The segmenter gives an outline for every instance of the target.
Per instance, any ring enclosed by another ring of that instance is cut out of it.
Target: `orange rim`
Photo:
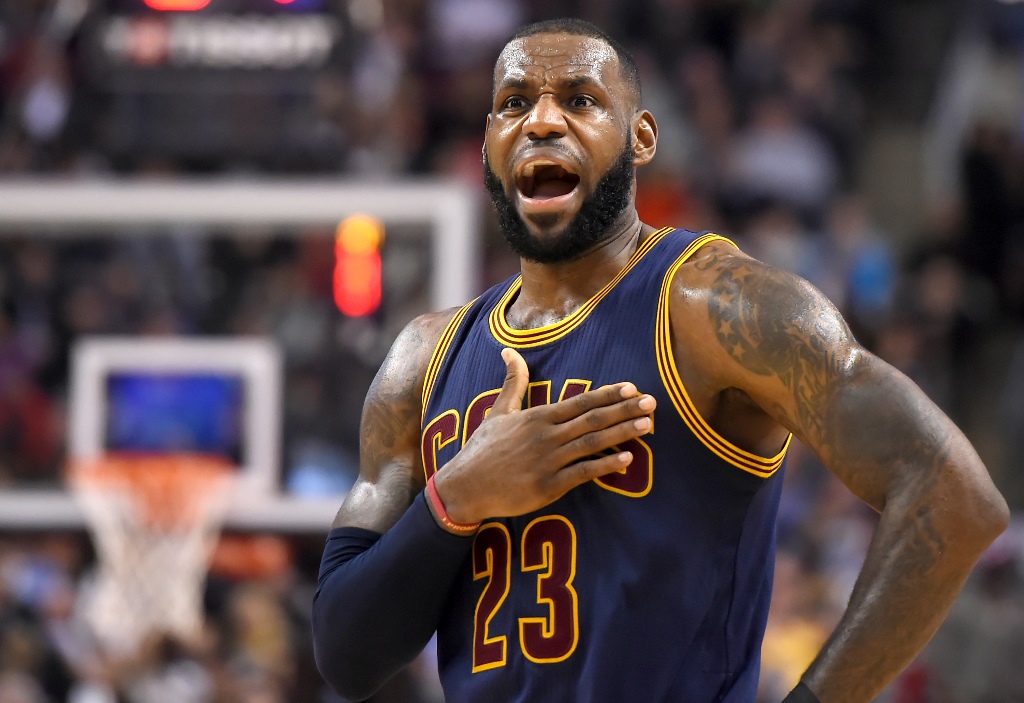
[[[224,459],[207,455],[187,454],[155,455],[124,453],[73,462],[69,468],[68,477],[71,484],[77,491],[97,493],[118,493],[139,507],[140,519],[152,527],[166,529],[192,524],[206,512],[212,498],[218,497],[227,487],[236,472],[232,464]]]

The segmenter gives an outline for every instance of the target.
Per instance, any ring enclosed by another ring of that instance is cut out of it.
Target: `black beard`
[[[484,155],[484,182],[496,211],[500,227],[511,249],[523,259],[544,264],[568,262],[579,258],[610,235],[612,227],[630,204],[634,173],[633,160],[636,155],[629,141],[617,160],[600,179],[593,192],[586,197],[577,214],[561,233],[542,239],[531,233],[499,179],[489,166],[486,151]]]

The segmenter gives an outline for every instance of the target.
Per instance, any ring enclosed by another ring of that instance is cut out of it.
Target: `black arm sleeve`
[[[354,700],[367,699],[389,678],[418,655],[436,630],[446,598],[459,570],[469,554],[473,539],[450,534],[435,523],[421,492],[400,520],[384,535],[358,528],[334,528],[329,535],[322,560],[318,587],[311,612],[315,660],[322,677],[344,697]]]

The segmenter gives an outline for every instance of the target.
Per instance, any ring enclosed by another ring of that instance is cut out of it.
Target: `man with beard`
[[[787,445],[795,434],[854,492],[881,512],[879,526],[846,614],[788,701],[869,701],[915,656],[937,627],[978,556],[1008,522],[1007,508],[969,442],[911,381],[857,345],[836,309],[805,281],[751,259],[720,235],[649,227],[634,209],[634,170],[654,157],[658,131],[652,115],[641,107],[636,66],[618,44],[587,22],[561,20],[528,26],[509,41],[496,63],[493,106],[486,122],[484,158],[487,185],[509,243],[522,258],[522,273],[461,308],[421,317],[402,332],[368,392],[363,414],[360,479],[345,500],[327,542],[312,616],[318,665],[325,678],[348,699],[364,699],[417,654],[437,630],[440,673],[448,702],[753,701],[772,578],[775,521]]]

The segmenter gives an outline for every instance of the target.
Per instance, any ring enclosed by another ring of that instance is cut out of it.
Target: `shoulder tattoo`
[[[774,376],[785,386],[795,401],[796,421],[805,433],[820,438],[824,435],[823,409],[827,407],[834,391],[832,380],[841,374],[849,362],[852,340],[849,330],[836,309],[823,295],[802,279],[753,259],[731,256],[714,256],[698,262],[698,267],[713,274],[707,293],[707,310],[717,341],[728,355],[748,371],[761,376]],[[775,412],[785,411],[779,406]]]

